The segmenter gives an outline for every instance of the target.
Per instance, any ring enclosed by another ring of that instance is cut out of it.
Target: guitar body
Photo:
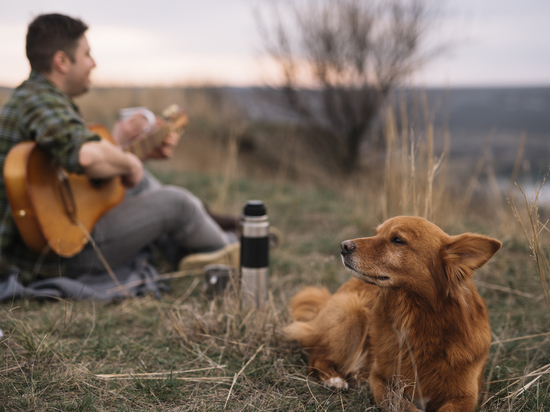
[[[7,193],[14,220],[25,243],[33,252],[40,254],[48,251],[48,247],[61,257],[72,257],[81,251],[88,241],[87,235],[76,221],[81,223],[87,232],[91,232],[100,217],[123,200],[125,191],[118,177],[97,182],[90,181],[85,175],[66,174],[70,194],[74,203],[74,217],[68,213],[66,205],[67,185],[60,180],[59,173],[65,173],[51,157],[30,140],[17,145],[8,153],[4,167],[4,176]],[[95,132],[106,138],[104,131],[90,128]]]

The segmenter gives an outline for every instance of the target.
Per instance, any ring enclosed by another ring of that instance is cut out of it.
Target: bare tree
[[[265,49],[281,69],[284,80],[283,91],[287,105],[312,125],[326,129],[346,147],[341,160],[342,169],[347,172],[355,171],[360,163],[360,147],[381,105],[391,90],[416,68],[420,57],[420,44],[429,25],[429,13],[425,0],[305,0],[300,2],[271,2],[268,19],[265,12],[258,12],[257,17]],[[305,80],[320,93],[319,102],[305,98],[306,94],[299,91]]]

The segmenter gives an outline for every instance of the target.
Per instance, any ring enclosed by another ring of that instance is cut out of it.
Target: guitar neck
[[[142,160],[150,153],[160,145],[169,134],[171,130],[168,125],[164,125],[154,131],[150,134],[141,139],[133,140],[126,144],[122,146],[123,150],[131,153],[135,155]]]
[[[178,111],[170,116],[166,123],[153,131],[144,137],[132,140],[121,146],[123,150],[132,153],[142,160],[154,150],[162,144],[162,143],[171,132],[181,133],[189,121],[187,115],[184,111]]]

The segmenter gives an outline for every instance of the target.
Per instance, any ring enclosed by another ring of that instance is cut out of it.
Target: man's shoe
[[[240,243],[236,242],[228,245],[221,249],[212,252],[191,254],[185,257],[179,262],[178,269],[181,271],[202,270],[206,265],[215,264],[229,265],[235,268],[240,268]]]

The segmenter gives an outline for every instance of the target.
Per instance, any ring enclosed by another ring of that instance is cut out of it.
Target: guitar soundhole
[[[105,184],[107,180],[105,179],[89,179],[91,186],[97,189],[101,188]]]

